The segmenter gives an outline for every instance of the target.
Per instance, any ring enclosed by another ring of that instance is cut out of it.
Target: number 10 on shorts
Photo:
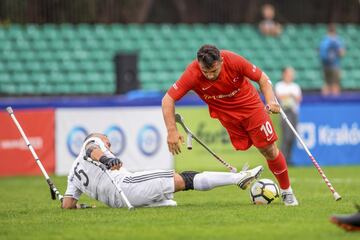
[[[267,120],[265,124],[261,125],[260,130],[264,132],[266,136],[268,142],[269,141],[272,139],[273,135],[273,130],[271,125],[269,121],[268,122]]]

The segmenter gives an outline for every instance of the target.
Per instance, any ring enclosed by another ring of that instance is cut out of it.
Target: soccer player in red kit
[[[164,119],[168,133],[167,139],[169,150],[172,154],[176,154],[180,153],[180,143],[184,141],[183,136],[181,136],[176,127],[175,118],[175,102],[182,98],[188,91],[192,90],[208,105],[211,118],[217,118],[226,129],[233,145],[236,150],[246,150],[253,145],[257,148],[267,161],[269,168],[278,180],[280,186],[282,198],[285,205],[290,206],[297,206],[298,202],[291,188],[286,161],[284,156],[275,144],[277,137],[268,113],[280,113],[280,107],[275,98],[271,83],[265,73],[244,58],[232,52],[224,50],[220,51],[213,45],[204,45],[197,51],[197,59],[190,64],[177,82],[172,85],[162,100],[162,108]],[[266,111],[258,93],[254,86],[250,83],[249,79],[255,81],[259,86],[265,98],[266,103],[269,112]]]

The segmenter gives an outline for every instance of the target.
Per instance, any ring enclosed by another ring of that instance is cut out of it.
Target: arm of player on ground
[[[101,138],[97,137],[90,138],[87,142],[83,143],[85,144],[85,148],[86,156],[91,158],[93,160],[98,161],[104,164],[109,168],[111,168],[111,170],[119,170],[122,165],[122,162],[110,151],[110,147],[111,145],[108,139],[105,136]]]
[[[62,208],[65,209],[75,209],[77,208],[77,204],[78,200],[73,198],[69,196],[64,196],[62,204]]]
[[[76,187],[68,178],[67,184],[67,188],[65,193],[64,196],[61,207],[64,209],[74,209],[78,208],[77,205],[78,200],[80,197],[82,193],[81,190]]]

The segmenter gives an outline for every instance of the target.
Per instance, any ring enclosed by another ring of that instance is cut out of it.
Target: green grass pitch
[[[269,205],[257,206],[251,204],[248,191],[243,191],[234,186],[225,187],[206,192],[198,192],[192,191],[176,193],[175,198],[178,203],[178,207],[168,208],[141,208],[131,211],[124,209],[111,209],[85,196],[81,196],[81,201],[90,204],[96,204],[97,208],[80,210],[63,210],[59,208],[59,202],[50,200],[49,190],[43,177],[18,177],[0,178],[0,239],[154,239],[158,240],[163,239],[262,239],[266,240],[275,239],[317,239],[360,239],[360,232],[348,233],[330,223],[328,218],[335,213],[351,213],[355,211],[353,204],[360,201],[360,166],[332,167],[323,167],[325,173],[339,193],[344,197],[340,202],[334,201],[331,193],[313,166],[308,167],[291,167],[289,171],[292,179],[292,184],[300,204],[298,207],[286,207],[279,201]],[[177,171],[188,170],[204,170],[227,171],[224,167],[215,160],[203,149],[194,142],[194,148],[191,152],[183,148],[183,153],[176,158],[176,166]],[[253,148],[246,152],[234,152],[229,145],[225,147],[213,142],[209,145],[225,159],[235,166],[239,168],[247,161],[251,167],[260,164],[265,164],[258,152]],[[53,180],[62,193],[66,190],[66,178],[52,176]],[[266,166],[262,177],[274,179]],[[190,118],[184,114],[185,120]],[[211,142],[211,136],[206,139]]]

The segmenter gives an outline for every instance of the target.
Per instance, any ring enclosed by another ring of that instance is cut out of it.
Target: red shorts
[[[230,137],[231,141],[233,145],[236,150],[246,150],[253,145],[258,148],[262,148],[267,146],[275,142],[278,138],[269,115],[265,110],[261,109],[253,114],[248,118],[241,120],[235,120],[231,122],[226,122],[220,121],[221,123],[226,129]]]

